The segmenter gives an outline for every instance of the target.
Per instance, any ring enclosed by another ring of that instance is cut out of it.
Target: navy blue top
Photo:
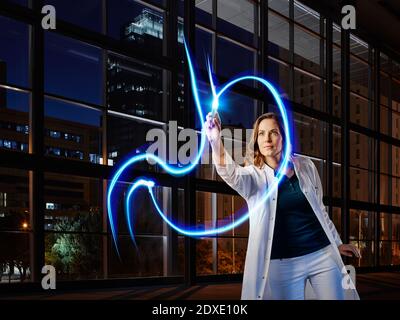
[[[318,250],[330,244],[330,242],[325,233],[309,202],[301,190],[297,176],[295,174],[289,179],[285,174],[278,188],[278,197],[275,224],[272,248],[271,259],[278,259],[295,257],[304,255]]]

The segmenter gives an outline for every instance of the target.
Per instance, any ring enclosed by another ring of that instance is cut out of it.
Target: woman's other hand
[[[343,245],[339,245],[338,247],[340,254],[346,256],[353,257],[353,255],[357,258],[361,258],[361,256],[360,252],[357,247],[351,244],[341,244]]]

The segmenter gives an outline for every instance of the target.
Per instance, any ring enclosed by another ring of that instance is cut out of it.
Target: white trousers
[[[305,291],[306,281],[309,280],[317,299],[322,300],[344,300],[344,295],[342,285],[342,275],[332,256],[329,245],[315,252],[298,257],[283,259],[274,259],[270,260],[269,275],[270,294],[273,300],[305,300]]]

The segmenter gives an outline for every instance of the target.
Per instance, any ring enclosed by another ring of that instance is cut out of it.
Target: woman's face
[[[277,123],[274,119],[264,119],[259,124],[257,141],[261,154],[265,157],[278,157],[282,150],[283,140],[279,127]]]

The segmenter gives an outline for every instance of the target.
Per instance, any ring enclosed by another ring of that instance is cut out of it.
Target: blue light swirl
[[[112,193],[119,178],[126,169],[137,162],[148,160],[152,160],[168,173],[175,176],[181,176],[186,174],[193,170],[199,162],[205,147],[206,135],[204,123],[204,119],[199,96],[197,82],[189,50],[184,40],[184,45],[190,74],[191,86],[195,104],[200,121],[203,124],[201,132],[200,146],[194,159],[186,166],[182,167],[170,165],[156,155],[149,153],[137,155],[124,162],[114,175],[110,183],[107,194],[107,212],[114,243],[119,256],[116,225],[116,215],[112,208]],[[212,108],[214,114],[218,109],[220,97],[230,88],[237,83],[242,81],[251,80],[257,81],[264,85],[271,93],[275,100],[281,114],[284,126],[285,136],[287,137],[282,161],[274,181],[269,187],[262,198],[252,210],[256,210],[264,204],[278,185],[286,171],[291,151],[291,147],[290,138],[291,136],[286,109],[277,91],[271,83],[262,78],[250,75],[237,78],[226,84],[218,92],[215,86],[211,69],[211,66],[208,60],[208,72],[211,89],[213,97]],[[131,199],[135,191],[140,188],[147,188],[152,200],[154,207],[163,220],[172,228],[178,232],[185,235],[195,237],[218,234],[228,231],[238,226],[247,220],[249,216],[249,211],[232,223],[221,227],[204,230],[200,230],[189,227],[182,227],[171,221],[161,209],[158,204],[153,191],[156,184],[153,180],[142,178],[135,180],[129,189],[125,201],[125,215],[130,236],[136,247],[133,225],[133,213],[130,209],[131,205]]]

